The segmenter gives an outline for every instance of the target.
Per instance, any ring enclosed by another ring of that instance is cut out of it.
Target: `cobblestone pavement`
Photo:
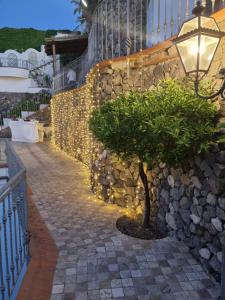
[[[28,144],[14,143],[15,149],[22,159],[27,169],[29,183],[33,192],[33,198],[55,241],[59,251],[59,255],[55,274],[51,300],[118,299],[159,300],[180,299],[196,300],[218,299],[219,287],[193,258],[186,247],[182,243],[169,238],[156,241],[145,241],[125,236],[116,230],[115,224],[116,218],[122,214],[119,208],[114,206],[109,206],[100,201],[96,201],[86,185],[87,174],[79,162],[75,162],[50,148],[45,144]]]

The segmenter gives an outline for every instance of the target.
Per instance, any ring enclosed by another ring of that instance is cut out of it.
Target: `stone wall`
[[[0,92],[0,113],[3,114],[4,114],[15,106],[16,106],[16,104],[22,101],[30,100],[31,99],[37,97],[35,94],[23,93],[14,93]]]
[[[88,122],[92,109],[110,99],[116,98],[120,93],[128,93],[132,90],[139,90],[152,89],[162,78],[184,78],[184,72],[174,46],[169,40],[160,45],[131,56],[103,62],[95,66],[88,75],[86,83],[82,88],[55,95],[52,101],[52,117],[53,139],[55,146],[73,158],[81,160],[89,168],[91,186],[94,193],[100,198],[107,202],[113,203],[134,210],[139,213],[143,210],[143,188],[139,178],[137,161],[123,162],[117,157],[106,150],[94,140],[88,128]],[[221,144],[213,146],[205,156],[196,158],[184,169],[171,169],[162,164],[147,174],[152,197],[152,216],[159,224],[161,229],[175,235],[189,246],[193,254],[206,266],[217,275],[220,273],[221,255],[221,240],[225,233],[225,146]],[[220,45],[208,76],[208,78],[213,79],[216,85],[220,83],[213,77],[220,67],[223,67],[225,42],[223,41]],[[220,111],[221,119],[225,116],[224,105],[216,98],[216,105]],[[224,18],[220,14],[220,23],[222,27]]]
[[[195,257],[200,258],[202,262],[206,264],[209,269],[215,273],[220,273],[221,269],[221,243],[225,233],[225,150],[224,143],[220,145],[215,145],[207,154],[202,157],[198,157],[190,163],[186,170],[181,169],[177,170],[165,168],[157,168],[155,180],[159,182],[153,183],[157,190],[157,196],[159,209],[158,212],[158,220],[162,229],[169,231],[173,230],[177,237],[186,243]]]

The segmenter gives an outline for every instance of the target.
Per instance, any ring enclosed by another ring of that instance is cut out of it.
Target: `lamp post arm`
[[[201,95],[199,92],[199,82],[197,79],[194,83],[195,92],[197,96],[203,99],[212,99],[220,95],[224,100],[225,98],[225,80],[224,80],[220,89],[216,92],[215,93],[208,96],[204,95]]]

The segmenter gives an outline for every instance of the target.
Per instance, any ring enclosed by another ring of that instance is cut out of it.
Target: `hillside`
[[[0,30],[0,52],[4,52],[8,49],[13,49],[18,51],[21,52],[29,48],[34,48],[38,50],[40,50],[40,46],[44,44],[44,42],[45,38],[54,35],[58,32],[71,32],[68,30],[50,30],[44,31],[38,30],[31,28],[24,28],[20,29],[10,28],[3,28],[1,29]]]

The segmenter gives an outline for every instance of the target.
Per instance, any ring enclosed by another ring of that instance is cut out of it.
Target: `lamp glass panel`
[[[198,37],[197,35],[193,37],[177,43],[177,48],[178,50],[185,69],[185,70],[187,73],[196,71],[197,67],[198,47]]]
[[[205,35],[200,35],[200,48],[199,65],[199,69],[205,71],[207,71],[209,68],[211,62],[215,54],[216,49],[220,40],[221,39],[217,37],[213,37]]]
[[[202,16],[200,17],[201,27],[204,28],[205,28],[213,30],[219,31],[219,29],[214,19],[212,18]]]
[[[183,24],[178,36],[181,36],[187,33],[196,29],[198,29],[198,17],[196,17],[188,21]]]

